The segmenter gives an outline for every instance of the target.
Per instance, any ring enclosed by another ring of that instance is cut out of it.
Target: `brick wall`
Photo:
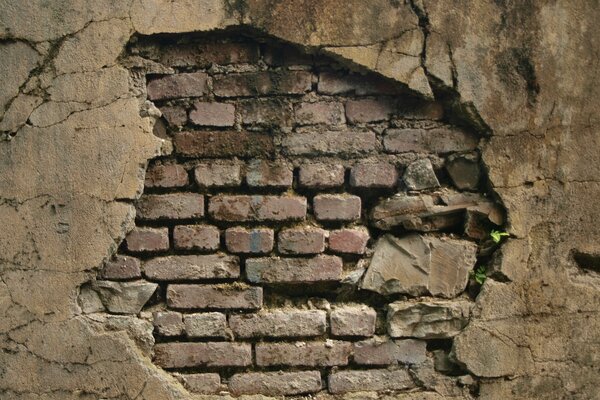
[[[237,38],[198,38],[179,43],[174,39],[140,39],[130,50],[133,77],[145,83],[146,96],[163,112],[155,131],[173,143],[173,154],[152,160],[146,172],[144,193],[136,204],[136,226],[81,301],[86,312],[133,313],[152,320],[155,327],[154,363],[171,372],[192,392],[209,393],[296,395],[328,391],[334,394],[359,391],[443,390],[452,396],[477,391],[474,379],[451,360],[452,338],[466,326],[478,285],[468,277],[471,270],[484,263],[495,248],[488,231],[503,224],[502,211],[486,194],[477,148],[479,139],[464,129],[447,124],[442,105],[418,99],[398,85],[374,75],[351,72],[325,57],[305,54],[292,47],[263,40]]]

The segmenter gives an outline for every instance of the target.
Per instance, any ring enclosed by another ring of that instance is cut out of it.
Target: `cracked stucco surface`
[[[101,321],[80,315],[76,300],[79,285],[91,278],[104,259],[114,251],[133,221],[132,201],[140,194],[145,163],[165,146],[152,133],[152,119],[140,115],[138,91],[117,59],[132,34],[203,31],[244,24],[288,41],[327,52],[400,81],[427,97],[451,93],[459,109],[476,111],[492,132],[482,151],[492,185],[508,209],[511,235],[494,267],[506,278],[501,282],[489,280],[478,300],[478,313],[466,331],[457,338],[456,349],[459,360],[482,379],[481,398],[587,399],[597,397],[600,330],[600,277],[580,272],[570,258],[572,248],[600,249],[600,212],[594,200],[600,196],[599,107],[599,10],[585,0],[548,2],[460,1],[453,2],[418,0],[411,2],[380,0],[365,2],[241,0],[114,0],[22,1],[0,0],[0,129],[13,139],[0,142],[0,310],[0,396],[4,399],[175,399],[191,397],[180,385],[149,361],[149,327],[124,317]],[[401,395],[402,399],[443,399],[443,392],[424,395]],[[347,398],[378,398],[367,394]]]

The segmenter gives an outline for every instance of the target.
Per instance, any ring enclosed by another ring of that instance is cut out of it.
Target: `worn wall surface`
[[[480,310],[456,340],[455,351],[468,370],[481,378],[481,398],[597,398],[600,285],[597,212],[598,180],[598,93],[599,9],[595,1],[471,1],[347,1],[272,1],[250,0],[18,1],[2,0],[0,16],[0,130],[5,141],[0,142],[0,263],[0,392],[3,399],[69,399],[73,398],[174,399],[191,397],[180,384],[152,364],[148,356],[152,342],[151,327],[124,317],[93,318],[81,315],[77,300],[80,285],[93,277],[104,260],[114,253],[126,232],[133,227],[133,200],[140,195],[147,160],[169,149],[168,144],[152,135],[154,110],[137,101],[139,91],[118,59],[132,35],[204,31],[242,25],[362,66],[403,83],[422,96],[437,98],[488,137],[482,148],[491,184],[508,210],[510,237],[495,264],[497,279],[488,279],[477,301]],[[445,398],[434,391],[424,395],[405,394],[394,398]],[[367,393],[352,398],[378,398]]]

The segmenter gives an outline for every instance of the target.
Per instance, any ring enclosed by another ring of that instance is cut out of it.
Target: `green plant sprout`
[[[486,272],[486,268],[485,266],[481,266],[476,269],[477,270],[472,270],[470,273],[471,278],[473,278],[479,285],[483,285],[487,277]]]
[[[506,232],[494,230],[493,229],[490,233],[490,235],[492,239],[495,243],[499,243],[502,239],[502,237],[506,237],[510,235]]]

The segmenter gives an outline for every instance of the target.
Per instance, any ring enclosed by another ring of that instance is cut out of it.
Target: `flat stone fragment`
[[[465,190],[476,190],[478,187],[481,175],[478,156],[474,154],[467,154],[465,155],[454,155],[449,157],[445,166],[448,173],[454,184],[458,189]]]
[[[264,258],[254,258],[246,260],[246,271],[247,279],[253,283],[265,283],[269,284],[288,283],[296,284],[335,281],[340,281],[342,274],[342,261],[339,257],[327,255],[320,255],[310,258],[280,258],[276,257]]]
[[[258,287],[253,287],[240,284],[201,285],[199,284],[172,284],[167,286],[167,303],[169,307],[180,309],[198,309],[202,308],[211,309],[259,309],[262,305],[263,295],[262,288]]]
[[[408,165],[403,175],[403,180],[409,190],[419,190],[436,188],[440,186],[439,182],[434,171],[430,159],[420,159]]]
[[[363,365],[394,365],[399,363],[406,364],[416,364],[424,362],[427,358],[426,341],[413,339],[396,340],[392,340],[387,337],[376,337],[374,338],[354,343],[354,362]]]
[[[379,239],[375,247],[375,251],[360,288],[374,291],[386,295],[396,293],[401,293],[415,296],[427,294],[447,298],[454,298],[464,290],[468,282],[468,274],[473,268],[476,262],[477,245],[472,242],[444,237],[425,236],[417,234],[412,234],[399,238],[389,235],[385,235]]]
[[[143,281],[123,282],[101,281],[96,281],[93,285],[94,290],[98,293],[102,302],[110,313],[125,314],[138,314],[146,303],[154,293],[158,285],[154,283]]]
[[[456,336],[468,323],[472,306],[471,302],[465,300],[445,301],[433,301],[412,302],[400,301],[392,303],[388,306],[387,323],[388,334],[392,337],[411,337],[423,339],[435,339],[450,338]]]
[[[261,372],[241,373],[233,375],[229,381],[229,390],[233,395],[256,394],[271,396],[295,395],[313,393],[317,392],[321,390],[321,376],[319,371],[279,372]]]
[[[443,189],[436,193],[428,194],[409,195],[403,192],[379,202],[370,212],[370,220],[372,225],[380,229],[387,230],[399,226],[405,229],[426,232],[450,228],[463,223],[463,215],[465,211],[477,211],[485,215],[492,223],[501,226],[504,220],[502,210],[491,200],[477,193],[461,193],[451,190]]]
[[[328,379],[329,391],[334,394],[350,392],[369,391],[400,390],[412,388],[415,386],[409,374],[406,370],[393,370],[382,369],[378,370],[351,370],[332,372]]]
[[[154,362],[158,365],[164,368],[209,367],[244,367],[252,364],[252,353],[250,344],[242,343],[218,342],[173,342],[171,343],[162,343],[155,345],[154,349],[155,355]]]
[[[235,278],[239,277],[240,272],[239,259],[237,256],[232,256],[221,254],[213,254],[209,255],[170,256],[162,257],[155,257],[143,263],[143,270],[144,274],[148,279],[160,281],[172,281],[210,279]]]
[[[255,314],[251,314],[231,315],[229,323],[230,327],[236,337],[243,338],[266,337],[299,337],[320,336],[326,332],[327,322],[326,320],[327,316],[325,311],[317,310],[289,310],[285,309]]]

